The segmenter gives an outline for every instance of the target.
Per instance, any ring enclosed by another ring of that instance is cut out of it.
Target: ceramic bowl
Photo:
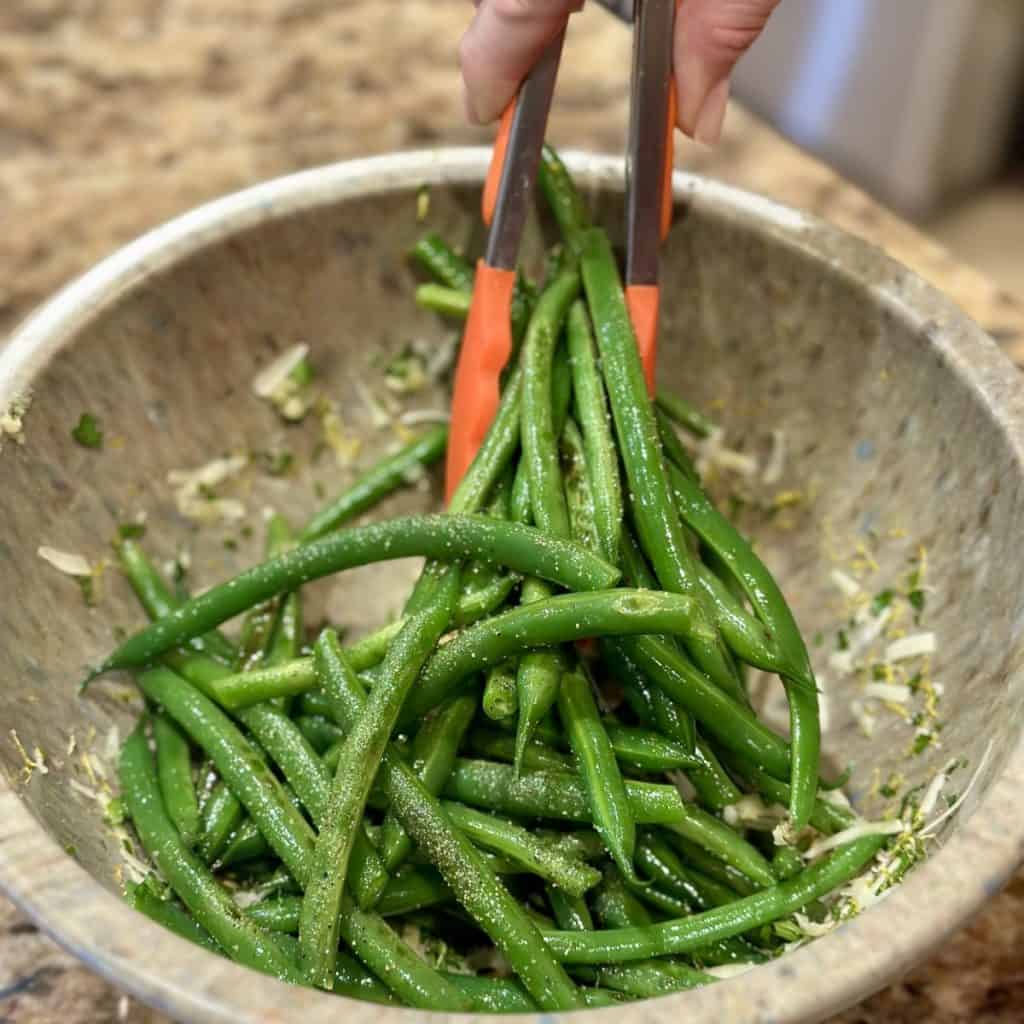
[[[664,253],[661,379],[715,414],[730,445],[775,465],[770,486],[760,473],[742,482],[756,499],[786,507],[753,519],[759,549],[782,581],[813,649],[827,706],[826,745],[835,761],[856,763],[852,794],[866,810],[880,810],[879,782],[900,771],[905,787],[926,783],[954,758],[965,761],[948,788],[971,791],[942,829],[931,857],[888,899],[826,937],[778,961],[702,990],[598,1014],[614,1020],[805,1022],[821,1018],[868,995],[934,950],[1005,882],[1023,857],[1024,600],[1019,528],[1024,512],[1024,402],[1014,369],[982,331],[941,295],[877,250],[797,211],[706,180],[679,175],[675,185],[680,217]],[[281,984],[206,953],[147,922],[118,898],[124,870],[118,840],[101,820],[112,749],[133,718],[130,683],[104,680],[79,697],[77,682],[141,616],[116,570],[103,573],[90,609],[75,582],[37,556],[41,544],[102,560],[119,523],[145,513],[148,545],[161,561],[189,548],[194,586],[209,584],[258,556],[259,542],[222,525],[193,530],[179,515],[166,474],[225,454],[286,446],[296,453],[296,476],[278,479],[253,469],[227,487],[254,515],[271,505],[300,518],[314,510],[316,482],[329,492],[352,475],[331,456],[314,460],[315,426],[286,428],[250,390],[255,371],[288,346],[304,342],[365,464],[396,439],[376,423],[365,393],[379,391],[382,361],[414,340],[442,346],[454,328],[415,309],[405,250],[428,227],[471,249],[479,246],[478,197],[489,154],[480,150],[442,150],[350,162],[286,177],[204,206],[137,240],[67,288],[22,326],[0,356],[0,409],[29,385],[34,394],[21,445],[7,438],[0,456],[4,598],[0,605],[0,884],[58,942],[130,994],[180,1020],[218,1022],[408,1022],[425,1014],[355,1003]],[[866,736],[859,681],[836,675],[829,661],[844,614],[831,571],[858,557],[866,590],[900,587],[922,547],[928,556],[926,627],[939,640],[930,675],[942,688],[938,740],[908,760],[915,726],[875,705],[873,734]],[[393,612],[416,566],[397,563],[312,587],[310,611],[360,630]],[[623,171],[620,161],[576,154],[569,161],[601,221],[621,238]],[[106,437],[102,452],[77,446],[69,435],[83,410],[98,416]],[[436,483],[391,498],[379,514],[426,508],[440,500]],[[444,409],[441,391],[407,399],[405,408]],[[533,224],[525,252],[533,260],[544,225]]]

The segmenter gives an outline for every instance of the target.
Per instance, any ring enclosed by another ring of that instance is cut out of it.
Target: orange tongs
[[[511,305],[519,250],[537,173],[564,40],[564,32],[551,42],[503,115],[482,199],[483,217],[489,229],[485,255],[477,264],[472,298],[455,375],[446,470],[446,492],[449,499],[477,452],[496,412],[500,396],[500,376],[512,352]],[[671,177],[676,98],[672,80],[672,42],[677,0],[633,0],[634,37],[630,127],[627,160],[626,232],[626,297],[649,387],[653,390],[659,301],[658,275],[660,246],[671,224],[672,202]],[[605,5],[622,15],[621,0],[607,0]]]

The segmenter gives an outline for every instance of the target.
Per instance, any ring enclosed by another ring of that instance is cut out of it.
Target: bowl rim
[[[966,822],[878,908],[865,912],[828,936],[736,980],[643,1003],[644,1018],[667,1024],[683,1012],[694,1021],[731,1019],[770,1022],[818,1020],[869,995],[927,955],[993,896],[1024,861],[1024,827],[1018,795],[1024,788],[1024,735],[997,765],[977,766],[998,773]],[[141,1001],[177,1019],[214,1022],[329,1021],[340,1007],[356,1021],[409,1024],[409,1013],[289,986],[205,952],[151,923],[99,883],[52,839],[18,796],[15,785],[0,774],[0,888],[52,938],[89,967]],[[5,406],[79,330],[137,284],[209,245],[251,227],[339,201],[433,185],[481,183],[491,156],[488,148],[460,147],[397,153],[327,165],[278,178],[199,206],[130,242],[56,294],[17,328],[0,356],[0,409]],[[938,291],[872,245],[811,216],[754,193],[678,171],[673,182],[676,198],[747,226],[820,261],[868,291],[891,315],[927,333],[933,348],[974,392],[1006,439],[1020,473],[1024,476],[1024,399],[1015,368],[984,331]],[[590,186],[622,191],[625,169],[621,158],[566,151],[568,167]],[[473,1015],[431,1014],[431,1019],[469,1020]],[[1008,684],[1020,688],[1023,667],[1012,674]],[[626,1006],[607,1013],[631,1013]]]

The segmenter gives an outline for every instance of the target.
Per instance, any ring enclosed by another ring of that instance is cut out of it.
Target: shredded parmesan
[[[839,922],[831,918],[825,921],[818,922],[799,912],[795,912],[793,916],[794,921],[803,933],[810,938],[817,938],[830,933],[838,926]]]
[[[896,662],[933,654],[937,650],[936,635],[932,632],[924,632],[903,637],[890,643],[886,650],[886,660],[890,662]]]
[[[895,835],[904,831],[907,827],[900,819],[891,821],[861,822],[830,836],[820,839],[809,847],[803,854],[805,859],[812,860],[833,849],[858,839],[873,835]]]
[[[900,704],[907,703],[910,699],[911,694],[909,688],[903,685],[882,683],[870,683],[865,686],[863,693],[866,697],[895,702]]]
[[[779,804],[768,804],[757,795],[749,794],[723,809],[722,816],[726,823],[733,827],[740,826],[759,828],[765,830],[786,819],[788,811]]]
[[[13,439],[18,444],[24,444],[24,419],[32,400],[32,394],[29,389],[19,394],[15,395],[7,409],[0,412],[0,449],[2,449],[2,442],[5,437]]]
[[[951,806],[937,818],[927,825],[922,834],[922,838],[929,838],[935,834],[938,826],[959,810],[986,766],[993,747],[993,741],[990,739],[975,771],[964,790]]]
[[[189,470],[170,470],[167,475],[167,481],[174,491],[175,503],[180,514],[188,519],[201,522],[238,521],[245,517],[245,506],[237,499],[217,497],[211,493],[213,489],[243,471],[250,462],[246,456],[237,455],[224,458],[215,459],[201,467]]]
[[[283,352],[257,374],[252,383],[252,390],[257,397],[267,400],[273,400],[278,391],[287,380],[292,372],[307,356],[309,352],[309,346],[305,344],[298,344]]]
[[[762,483],[770,486],[779,483],[783,475],[786,456],[786,440],[784,430],[774,428],[771,432],[772,445],[766,465],[762,475]]]
[[[400,425],[409,427],[427,424],[444,424],[450,422],[450,414],[447,410],[439,409],[417,409],[406,411],[399,416],[398,421]]]
[[[40,546],[37,550],[37,555],[61,572],[74,577],[90,577],[93,573],[91,565],[83,556],[46,546]]]
[[[732,963],[722,964],[704,969],[704,973],[723,980],[735,977],[746,973],[756,968],[759,964],[747,962],[748,963]]]
[[[859,583],[846,573],[837,568],[832,568],[830,575],[830,579],[843,594],[845,596],[849,598],[854,598],[861,594],[862,589]]]

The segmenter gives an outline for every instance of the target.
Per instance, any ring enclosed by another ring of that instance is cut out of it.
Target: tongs
[[[564,31],[550,43],[502,117],[482,200],[483,218],[489,229],[485,255],[477,262],[473,293],[455,377],[446,471],[446,491],[449,499],[472,461],[496,413],[500,397],[500,376],[512,353],[511,306],[520,245],[536,179],[564,41]],[[626,202],[626,297],[649,389],[654,387],[659,300],[659,251],[672,219],[673,130],[676,116],[676,98],[672,78],[672,42],[677,0],[633,0],[634,37]],[[621,2],[613,6],[621,14]]]

